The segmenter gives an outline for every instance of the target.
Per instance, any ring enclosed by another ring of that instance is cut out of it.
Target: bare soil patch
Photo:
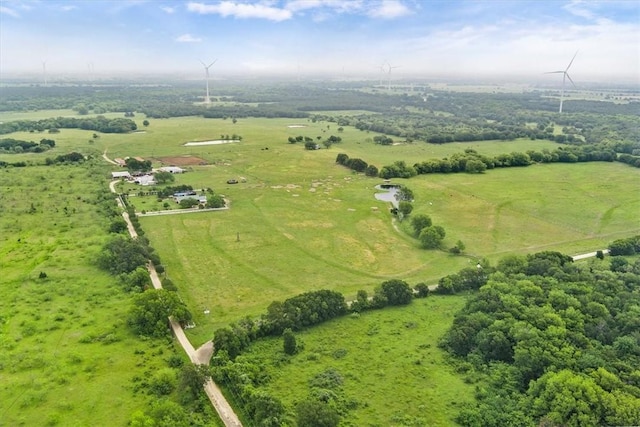
[[[177,166],[187,166],[202,165],[206,165],[209,163],[203,159],[196,156],[186,155],[184,156],[178,156],[160,157],[156,159],[164,165]]]

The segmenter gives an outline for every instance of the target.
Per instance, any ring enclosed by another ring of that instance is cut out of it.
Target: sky
[[[244,75],[290,75],[304,78],[321,74],[334,78],[465,78],[555,79],[561,80],[561,75],[544,75],[545,71],[563,71],[578,52],[568,71],[573,81],[620,81],[640,83],[640,2],[636,0],[606,1],[546,0],[224,0],[164,1],[160,0],[0,0],[0,78],[15,74],[69,74],[95,76],[124,73],[204,75],[204,65],[216,61],[210,69],[212,79]]]

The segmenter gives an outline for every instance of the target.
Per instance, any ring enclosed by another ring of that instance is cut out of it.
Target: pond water
[[[376,199],[382,201],[392,203],[394,207],[398,208],[398,202],[395,196],[400,187],[389,186],[385,185],[385,188],[381,185],[376,185],[375,189],[382,191],[374,195]]]
[[[199,141],[193,141],[182,144],[185,146],[192,146],[213,145],[217,145],[238,142],[241,140],[229,139],[227,140],[221,140]]]

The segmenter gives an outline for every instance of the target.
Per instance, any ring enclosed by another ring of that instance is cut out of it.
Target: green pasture
[[[370,290],[385,279],[399,277],[414,283],[425,281],[435,283],[439,278],[469,264],[473,259],[452,256],[442,251],[422,251],[405,223],[394,226],[386,204],[373,199],[379,179],[364,177],[334,163],[338,152],[367,159],[419,161],[425,158],[441,158],[469,147],[487,155],[556,147],[554,142],[529,140],[433,145],[417,143],[384,147],[364,142],[368,134],[347,127],[341,134],[343,142],[328,149],[308,151],[300,144],[288,144],[288,136],[326,134],[334,124],[306,122],[306,128],[288,128],[305,122],[283,119],[241,119],[234,125],[231,121],[194,118],[152,120],[145,134],[100,136],[100,144],[109,145],[110,157],[133,155],[148,157],[191,155],[205,159],[209,165],[189,167],[190,172],[176,176],[176,184],[189,184],[196,188],[210,188],[232,201],[230,211],[141,218],[142,224],[167,267],[167,273],[178,285],[195,314],[198,327],[189,332],[197,343],[209,339],[212,330],[247,314],[257,315],[274,299],[281,300],[304,291],[322,288],[339,290],[351,298],[359,288]],[[458,239],[464,241],[468,255],[496,260],[505,253],[524,253],[547,249],[573,254],[601,248],[613,239],[639,231],[640,188],[639,171],[619,163],[537,165],[526,168],[492,170],[480,175],[457,174],[421,176],[401,181],[416,192],[415,213],[426,213],[446,229],[445,247],[453,246]],[[242,142],[218,145],[183,147],[185,141],[214,139],[233,132],[243,136]],[[140,211],[149,207],[133,196],[131,201]],[[246,183],[226,184],[228,178],[246,178]]]
[[[264,371],[271,379],[266,386],[268,392],[281,399],[290,410],[310,393],[309,381],[316,375],[332,367],[345,379],[340,392],[346,401],[355,402],[355,407],[343,419],[344,425],[370,426],[413,425],[444,426],[454,425],[453,419],[462,404],[473,401],[473,387],[465,383],[460,374],[456,374],[447,360],[448,355],[436,346],[439,339],[449,327],[455,314],[465,304],[466,296],[430,297],[424,300],[414,300],[409,306],[388,308],[340,318],[319,326],[296,333],[296,342],[304,348],[299,353],[289,358],[284,358],[282,338],[260,340],[251,346],[246,357],[259,359]]]
[[[410,164],[433,158],[443,158],[470,148],[486,155],[494,155],[519,151],[553,149],[559,145],[549,141],[521,139],[513,141],[489,141],[435,145],[422,142],[405,143],[399,138],[395,138],[399,144],[392,146],[381,146],[373,143],[372,138],[378,134],[374,132],[361,131],[349,126],[343,126],[343,132],[338,132],[338,124],[321,121],[313,122],[309,119],[290,119],[240,118],[235,124],[230,120],[189,117],[162,119],[149,119],[149,127],[142,126],[145,116],[138,114],[134,119],[139,127],[137,132],[126,134],[108,134],[98,133],[99,138],[92,138],[95,132],[75,129],[61,129],[59,134],[19,132],[3,136],[37,142],[44,137],[56,140],[56,147],[48,152],[38,154],[0,155],[0,159],[8,161],[37,160],[73,151],[89,154],[100,154],[106,150],[109,158],[139,156],[152,159],[165,156],[192,155],[201,157],[212,163],[219,163],[227,160],[227,153],[253,158],[256,150],[269,149],[290,150],[285,147],[303,150],[303,143],[291,144],[287,142],[289,137],[298,135],[311,138],[320,143],[331,135],[340,136],[344,141],[326,150],[334,157],[341,152],[345,152],[351,157],[358,157],[380,168],[397,160],[403,160]],[[196,146],[185,146],[185,142],[215,140],[223,136],[242,135],[242,143]],[[55,117],[67,110],[52,110],[33,118]]]
[[[132,299],[117,286],[115,279],[94,267],[95,258],[107,236],[108,220],[97,211],[96,198],[98,192],[106,191],[105,166],[99,162],[84,166],[41,166],[0,169],[0,327],[0,426],[66,425],[83,426],[108,425],[125,426],[134,411],[146,409],[150,398],[144,392],[134,393],[134,377],[147,378],[157,369],[167,367],[166,359],[177,351],[171,342],[144,341],[132,335],[125,322]]]
[[[639,233],[640,227],[640,171],[622,163],[594,163],[533,165],[525,168],[497,169],[475,176],[464,174],[419,176],[406,183],[416,191],[415,213],[427,213],[437,223],[442,225],[454,235],[461,236],[469,253],[496,260],[504,254],[514,252],[534,252],[542,250],[557,250],[571,255],[603,248],[614,239]]]

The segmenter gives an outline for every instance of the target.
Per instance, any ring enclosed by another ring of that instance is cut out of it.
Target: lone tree
[[[159,171],[161,172],[156,172],[154,175],[154,180],[159,184],[171,183],[175,181],[175,178],[173,174],[169,172],[165,171]]]
[[[286,328],[283,333],[283,346],[284,352],[288,355],[294,355],[297,351],[297,345],[295,336],[293,332],[290,328]]]
[[[414,200],[414,194],[412,190],[405,186],[403,186],[396,192],[395,197],[398,201],[409,201],[409,202]]]
[[[410,202],[406,201],[400,201],[398,207],[398,211],[401,215],[400,217],[401,219],[407,216],[411,213],[413,209],[413,205]]]
[[[464,250],[466,247],[462,241],[460,240],[458,240],[455,246],[451,248],[450,249],[449,251],[454,254],[459,254],[464,251]]]
[[[387,305],[405,305],[410,303],[413,297],[413,292],[409,285],[404,281],[396,279],[391,279],[393,280],[386,281],[381,284],[379,291],[381,293],[386,297]]]
[[[419,235],[419,239],[423,247],[427,249],[433,249],[438,248],[441,244],[446,234],[444,229],[440,226],[432,226],[424,228]]]
[[[340,421],[340,416],[336,409],[335,409],[327,403],[314,399],[308,399],[300,402],[296,407],[296,422],[298,427],[336,427]]]

